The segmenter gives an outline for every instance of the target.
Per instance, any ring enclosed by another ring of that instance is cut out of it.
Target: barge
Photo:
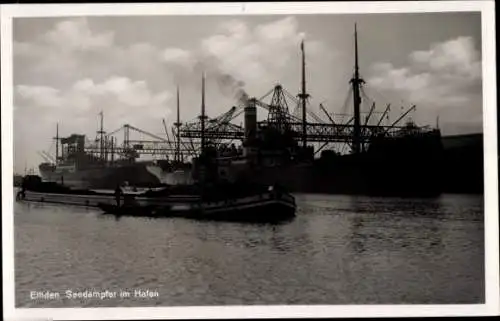
[[[179,217],[203,220],[212,220],[271,223],[289,220],[295,216],[296,207],[295,198],[290,194],[276,186],[246,186],[227,184],[204,190],[197,186],[191,186],[191,193],[179,194],[167,187],[138,192],[122,190],[118,193],[111,191],[73,190],[63,186],[41,182],[39,177],[27,176],[23,186],[17,193],[16,198],[19,201],[82,206],[100,208],[104,213],[120,216],[157,217]],[[31,180],[31,184],[26,183]]]

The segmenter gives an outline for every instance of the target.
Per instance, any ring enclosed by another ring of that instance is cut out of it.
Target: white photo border
[[[495,21],[495,2],[491,1],[460,1],[342,2],[306,2],[230,3],[116,4],[64,4],[4,5],[0,6],[1,40],[1,83],[2,193],[3,293],[4,314],[5,320],[38,319],[61,319],[70,320],[162,318],[168,319],[219,318],[308,318],[343,317],[394,317],[439,316],[482,316],[499,314],[499,270],[498,169],[496,98]],[[485,188],[484,192],[485,202],[484,229],[485,233],[485,304],[463,305],[362,305],[318,305],[266,306],[145,307],[109,308],[15,308],[14,271],[13,179],[13,110],[12,19],[18,17],[124,16],[173,15],[251,15],[318,14],[401,13],[417,13],[421,12],[481,12],[482,34],[483,116]]]

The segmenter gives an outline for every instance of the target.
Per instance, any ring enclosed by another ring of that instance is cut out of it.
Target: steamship
[[[233,182],[240,182],[282,186],[292,192],[415,196],[438,196],[442,191],[442,174],[444,166],[444,152],[440,129],[427,126],[418,126],[411,119],[397,126],[415,107],[414,105],[389,126],[380,125],[389,109],[389,104],[376,125],[369,125],[368,121],[373,112],[374,104],[365,120],[362,120],[360,108],[363,79],[359,75],[357,33],[355,29],[355,59],[354,74],[350,81],[352,87],[354,114],[350,122],[342,124],[336,123],[331,119],[331,123],[309,123],[306,119],[306,107],[308,95],[306,91],[305,72],[305,56],[304,43],[301,44],[302,54],[302,87],[298,103],[302,110],[302,118],[294,117],[283,104],[286,99],[286,93],[280,84],[275,86],[270,104],[265,104],[255,98],[245,99],[244,106],[244,128],[234,125],[228,127],[227,119],[231,119],[230,114],[221,116],[218,127],[207,128],[205,122],[206,118],[203,101],[199,127],[185,127],[181,133],[187,139],[200,138],[203,146],[225,138],[243,141],[241,149],[229,148],[221,144],[214,145],[214,170],[220,178]],[[342,143],[349,146],[351,153],[343,154],[330,150],[322,151],[319,158],[315,158],[314,142],[326,143],[333,142]],[[257,121],[257,105],[263,106],[269,113],[266,121]],[[158,177],[167,177],[169,171],[157,165],[154,170]],[[190,175],[189,171],[183,170],[182,175]],[[204,96],[204,89],[202,85],[202,100]],[[190,128],[202,128],[194,130]]]
[[[129,185],[138,187],[142,186],[146,187],[155,186],[160,184],[159,180],[147,170],[147,166],[152,163],[148,161],[136,161],[137,155],[133,148],[127,150],[122,157],[114,159],[117,152],[115,147],[103,137],[98,151],[88,151],[85,146],[86,136],[78,134],[73,134],[68,137],[59,137],[57,129],[56,136],[56,156],[54,161],[41,163],[39,166],[39,171],[42,181],[57,183],[69,187],[79,189],[113,189],[118,185]],[[59,147],[62,153],[59,156]]]

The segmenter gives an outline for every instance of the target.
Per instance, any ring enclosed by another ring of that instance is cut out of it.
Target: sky
[[[279,83],[294,96],[299,93],[301,79],[300,42],[305,41],[307,90],[310,95],[308,109],[322,118],[327,119],[318,106],[321,102],[330,114],[352,113],[352,99],[346,102],[354,66],[354,24],[357,23],[360,73],[365,82],[363,110],[366,114],[374,101],[378,115],[391,103],[390,119],[394,120],[414,103],[417,109],[408,115],[419,125],[439,126],[444,135],[482,132],[481,21],[480,13],[398,13],[393,14],[333,15],[202,16],[137,16],[49,18],[15,18],[13,24],[14,128],[14,171],[22,173],[26,167],[37,168],[42,159],[37,152],[42,150],[55,154],[54,136],[57,122],[61,137],[74,133],[85,134],[91,139],[95,138],[99,123],[99,113],[103,111],[105,131],[111,132],[127,123],[157,135],[165,135],[162,119],[170,126],[176,119],[176,86],[180,88],[181,121],[192,121],[201,111],[201,73],[206,73],[206,109],[209,117],[218,116],[238,104],[238,93],[242,90],[252,97],[260,98]],[[259,109],[257,118],[264,119],[268,114]],[[343,116],[337,115],[334,120],[341,120]],[[290,105],[292,113],[297,107]]]

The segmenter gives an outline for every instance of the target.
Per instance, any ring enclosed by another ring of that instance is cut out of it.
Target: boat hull
[[[17,200],[43,203],[72,205],[101,208],[105,213],[121,216],[179,217],[202,220],[208,220],[261,223],[274,223],[292,220],[295,216],[296,206],[294,197],[286,193],[271,191],[250,196],[213,201],[203,200],[197,196],[184,195],[164,197],[147,197],[135,195],[125,195],[121,198],[122,206],[117,206],[115,195],[94,194],[48,193],[28,191],[18,191]]]
[[[99,188],[103,189],[110,188],[114,188],[118,185],[122,185],[126,182],[131,185],[138,186],[155,186],[160,184],[160,181],[146,169],[147,164],[137,163],[120,166],[97,167],[77,170],[60,170],[57,168],[39,168],[42,181],[59,183],[69,187],[81,189],[92,188]]]
[[[18,192],[16,199],[19,201],[35,202],[40,203],[59,204],[80,206],[93,207],[98,207],[98,204],[104,203],[107,204],[116,204],[116,201],[112,195],[86,195],[78,194],[54,193],[35,192],[31,191],[25,191],[23,195],[22,192]]]
[[[197,214],[199,219],[212,220],[239,222],[268,223],[277,223],[292,220],[295,216],[296,206],[292,202],[284,200],[276,199],[272,197],[266,200],[262,200],[247,202],[236,202],[233,204],[225,204],[221,206],[206,206],[201,213]]]
[[[99,207],[103,204],[112,205],[117,205],[116,198],[111,192],[106,194],[102,193],[77,194],[69,193],[55,193],[45,192],[25,191],[23,196],[22,192],[18,192],[16,199],[19,201],[59,204],[92,207]],[[122,203],[126,202],[125,198],[129,198],[138,206],[163,207],[175,206],[187,204],[199,203],[199,197],[186,195],[173,196],[167,197],[151,197],[137,196],[137,194],[126,194],[120,198],[120,202]]]

